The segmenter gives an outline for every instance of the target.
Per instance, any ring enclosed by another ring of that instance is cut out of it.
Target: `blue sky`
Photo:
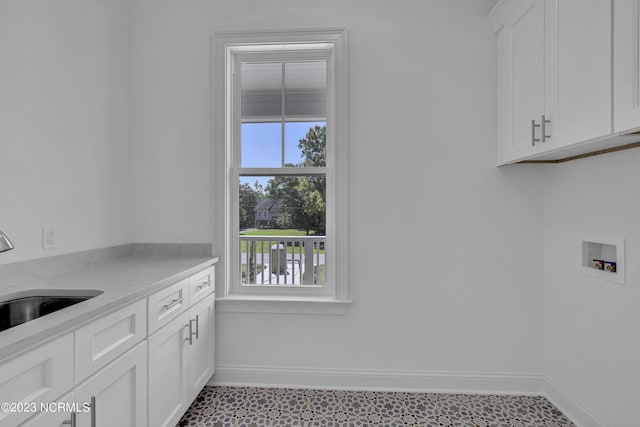
[[[282,124],[278,123],[242,123],[241,163],[241,167],[282,167],[281,134]],[[325,122],[287,122],[285,126],[285,163],[298,163],[302,161],[301,152],[298,146],[298,141],[304,138],[309,128],[318,125],[324,126]],[[257,179],[264,187],[271,177],[242,177],[240,181],[253,184]]]

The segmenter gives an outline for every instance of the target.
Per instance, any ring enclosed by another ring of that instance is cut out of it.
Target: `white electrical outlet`
[[[45,250],[56,249],[56,234],[55,229],[51,226],[42,226],[42,249]]]

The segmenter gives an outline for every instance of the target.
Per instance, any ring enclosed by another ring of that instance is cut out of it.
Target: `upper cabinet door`
[[[637,131],[640,126],[640,6],[640,0],[614,0],[614,89],[614,132],[622,132]]]
[[[526,0],[528,1],[502,2],[493,10],[489,20],[497,33],[498,53],[498,163],[500,164],[531,155],[539,150],[540,128],[534,125],[539,125],[544,108],[544,96],[545,78],[544,73],[545,23],[544,0]]]
[[[501,0],[487,18],[497,35],[498,119],[498,165],[523,161],[552,161],[573,159],[584,155],[618,148],[637,141],[638,135],[619,137],[618,132],[632,132],[640,129],[640,23],[639,0]]]
[[[545,91],[545,117],[551,121],[546,127],[548,148],[557,148],[606,136],[612,133],[611,107],[612,103],[612,5],[611,0],[546,0],[546,41],[545,52],[547,84]]]

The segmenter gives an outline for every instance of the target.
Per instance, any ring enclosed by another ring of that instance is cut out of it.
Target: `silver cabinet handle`
[[[199,315],[196,315],[195,321],[196,323],[196,330],[195,335],[196,339],[199,339]]]
[[[179,298],[181,299],[175,299],[169,304],[163,306],[163,309],[168,310],[179,304],[183,302],[183,298]]]
[[[198,316],[197,314],[195,319],[190,319],[188,324],[184,326],[189,328],[189,332],[188,337],[184,340],[189,342],[189,345],[193,345],[193,336],[195,335],[195,339],[199,339],[199,314]],[[194,321],[196,325],[195,332],[194,331],[193,327],[193,323]]]
[[[72,427],[76,427],[76,412],[71,412],[70,416],[70,420],[66,420],[62,422],[62,425],[69,425]]]
[[[540,141],[540,139],[535,138],[535,129],[536,127],[540,127],[541,126],[537,124],[536,125],[535,120],[531,120],[531,145],[535,147],[535,143]]]
[[[208,282],[203,282],[196,287],[196,290],[199,290],[205,287],[209,287],[209,286],[211,283],[211,281],[206,281]]]
[[[92,398],[90,399],[91,403],[91,427],[96,427],[96,399],[95,395],[90,397]]]
[[[546,124],[551,122],[549,121],[551,120],[546,119],[544,113],[541,117],[541,139],[543,143],[545,143],[547,138],[550,138],[550,135],[547,135],[546,132]]]
[[[189,328],[189,332],[187,338],[186,337],[184,341],[188,341],[189,343],[189,345],[193,345],[193,340],[192,336],[194,335],[193,331],[193,327],[192,324],[193,320],[189,320],[189,323],[186,325],[184,326]]]

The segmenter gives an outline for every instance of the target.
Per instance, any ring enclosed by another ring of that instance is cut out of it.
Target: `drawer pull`
[[[163,308],[163,309],[168,310],[179,304],[183,302],[183,298],[179,298],[181,299],[175,299],[169,304],[164,305]]]
[[[202,289],[206,287],[209,287],[211,283],[210,281],[206,281],[208,282],[203,282],[196,287],[196,290],[198,290]]]
[[[70,416],[70,420],[66,420],[62,422],[62,425],[69,425],[72,427],[76,427],[76,412],[71,412]]]

